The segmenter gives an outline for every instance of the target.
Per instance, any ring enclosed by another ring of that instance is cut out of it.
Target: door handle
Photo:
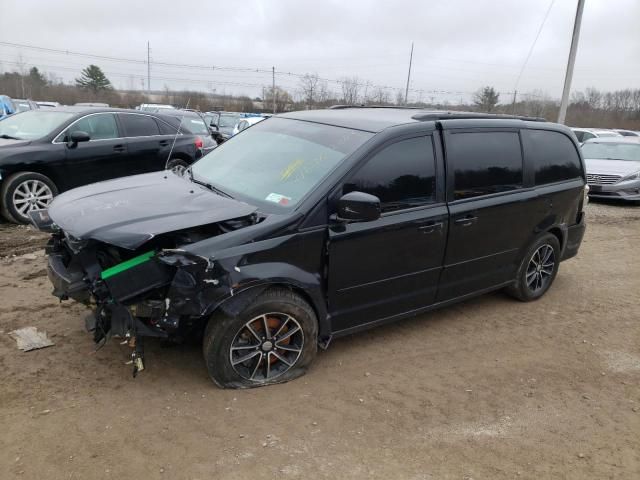
[[[167,146],[169,145],[169,141],[167,140],[162,140],[159,142],[160,146]]]
[[[121,153],[125,151],[125,146],[123,145],[115,145],[113,148],[115,152]]]
[[[433,232],[437,230],[441,230],[443,226],[443,222],[430,222],[426,224],[419,227],[418,228],[419,231],[425,234],[433,233]]]
[[[460,218],[456,219],[454,222],[456,225],[466,227],[464,226],[469,226],[477,221],[477,217],[471,215],[467,215],[467,216]]]

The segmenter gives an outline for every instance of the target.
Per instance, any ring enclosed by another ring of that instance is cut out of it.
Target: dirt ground
[[[640,207],[594,204],[588,205],[588,229],[579,257],[563,263],[553,288],[538,302],[523,305],[498,292],[420,317],[335,341],[304,377],[285,385],[242,391],[219,390],[209,382],[198,345],[187,345],[166,349],[150,341],[147,350],[147,370],[134,380],[126,361],[129,349],[113,341],[95,354],[90,335],[83,330],[84,307],[68,302],[60,304],[51,295],[44,268],[43,237],[27,227],[0,226],[0,359],[0,478],[57,479],[235,479],[308,478],[439,479],[567,478],[572,479],[640,479]],[[53,347],[26,353],[19,351],[7,332],[27,325],[46,330],[56,343]]]

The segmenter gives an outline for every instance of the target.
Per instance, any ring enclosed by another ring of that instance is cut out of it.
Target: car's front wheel
[[[49,178],[41,174],[33,172],[20,172],[10,176],[3,182],[0,190],[1,212],[4,218],[15,223],[28,223],[30,219],[28,214],[32,211],[44,209],[48,207],[58,193],[56,186]]]
[[[203,347],[203,351],[210,378],[221,388],[247,388],[285,382],[303,375],[317,354],[317,319],[313,310],[303,298],[289,290],[281,288],[272,288],[261,294],[242,312],[234,317],[219,313],[211,318],[205,332]]]
[[[525,254],[521,262],[514,284],[505,290],[512,296],[522,301],[530,301],[535,300],[543,296],[550,287],[554,280],[558,271],[560,259],[560,244],[558,239],[554,234],[546,233],[534,241]]]

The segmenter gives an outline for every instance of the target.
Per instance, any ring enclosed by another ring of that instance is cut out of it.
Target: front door
[[[127,157],[127,149],[125,141],[121,136],[113,113],[98,113],[86,116],[73,123],[67,130],[60,135],[56,141],[65,141],[73,131],[82,131],[90,134],[90,140],[66,147],[66,155],[67,161],[63,173],[66,187],[70,188],[126,175],[126,173],[119,173],[126,169]]]
[[[427,306],[435,301],[447,236],[448,210],[442,199],[437,174],[443,170],[436,167],[433,136],[427,135],[405,139],[386,145],[375,153],[343,183],[341,194],[353,191],[362,191],[376,196],[381,200],[382,215],[378,220],[359,223],[333,223],[329,228],[329,243],[328,300],[333,332],[344,331],[366,324],[379,322]]]

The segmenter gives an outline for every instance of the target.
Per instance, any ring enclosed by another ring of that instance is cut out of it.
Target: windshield
[[[182,125],[193,134],[201,134],[206,135],[210,134],[209,130],[201,118],[188,117],[182,118]]]
[[[16,112],[22,112],[26,111],[31,110],[31,108],[28,102],[16,101],[14,98],[13,103],[16,108]]]
[[[239,136],[232,138],[219,146],[192,166],[195,177],[209,183],[232,196],[238,196],[252,203],[277,205],[284,208],[292,208],[337,166],[341,160],[373,136],[371,133],[331,126],[279,118],[272,118],[257,124]]]
[[[74,113],[66,112],[30,110],[0,120],[0,136],[3,135],[18,139],[32,140],[44,137],[63,125],[67,120],[74,116]]]
[[[640,143],[636,144],[626,143],[585,143],[582,147],[582,151],[584,159],[606,159],[632,161],[640,161]]]
[[[217,114],[205,114],[204,116],[206,124],[209,125],[217,125],[219,115]]]
[[[240,117],[239,115],[221,115],[219,121],[219,127],[234,127],[238,121],[239,121]]]

